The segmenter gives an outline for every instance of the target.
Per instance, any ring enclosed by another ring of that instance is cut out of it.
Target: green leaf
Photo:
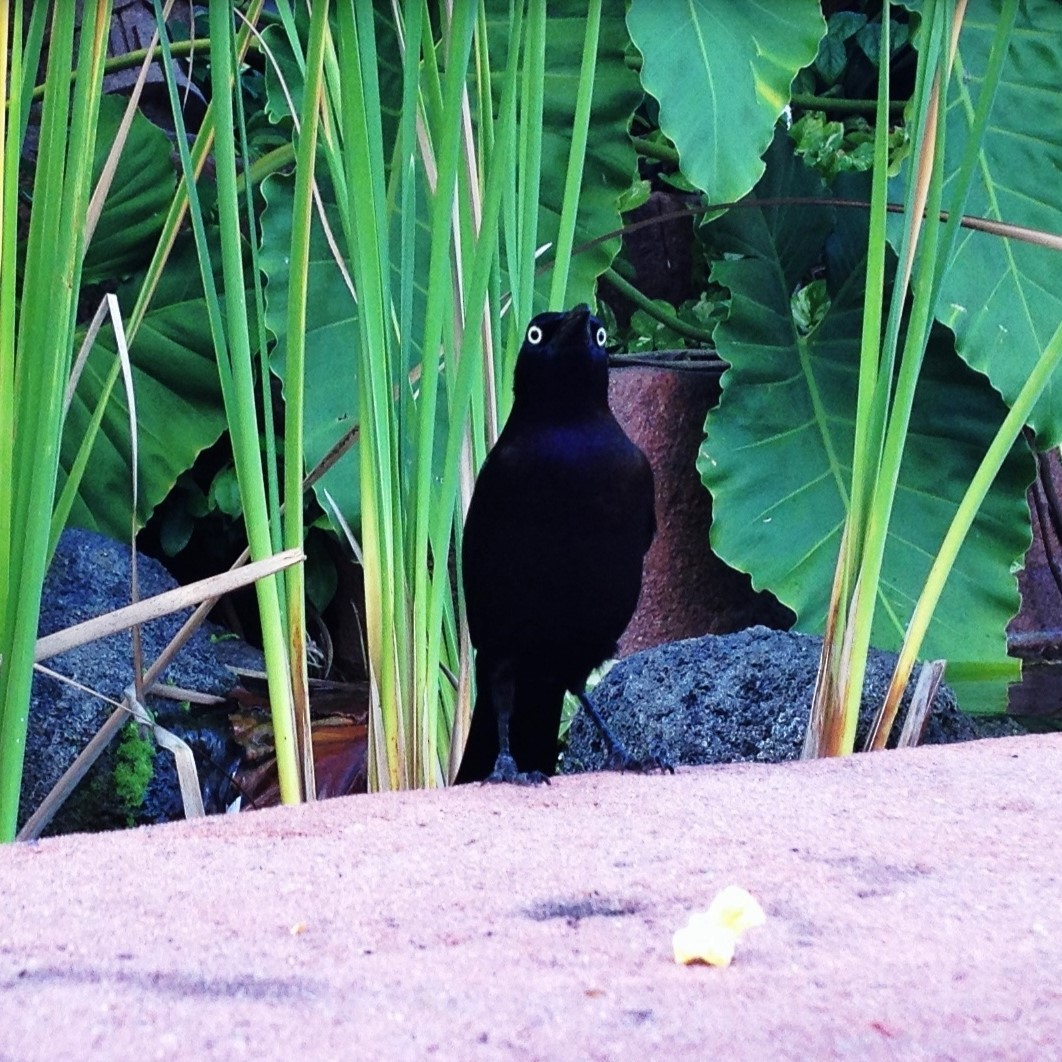
[[[830,302],[826,281],[821,278],[813,281],[798,290],[791,299],[791,306],[794,322],[800,335],[807,335],[821,322],[829,308]]]
[[[860,49],[874,67],[878,66],[881,45],[882,27],[880,20],[875,20],[864,25],[854,36]],[[892,49],[895,53],[896,44],[890,38]]]
[[[229,517],[239,517],[242,512],[242,506],[238,479],[234,465],[229,464],[216,474],[210,486],[208,494],[208,506],[216,508]]]
[[[1062,232],[1062,201],[1059,178],[1062,161],[1062,123],[1058,120],[1057,95],[1062,79],[1062,6],[1053,0],[1030,0],[1020,6],[965,212],[1057,234]],[[955,332],[958,352],[969,364],[985,373],[1008,402],[1013,401],[1062,317],[1062,287],[1058,282],[1062,259],[1057,251],[984,233],[963,230],[943,285],[937,317]],[[1001,6],[999,0],[971,0],[961,33],[954,73],[948,88],[944,204],[957,173],[979,95]],[[1056,379],[1038,404],[1030,421],[1038,435],[1037,447],[1045,448],[1062,443],[1062,379]],[[893,219],[889,238],[898,235],[902,219]]]
[[[87,250],[82,277],[83,283],[114,280],[145,264],[159,234],[176,186],[175,171],[170,159],[171,147],[165,133],[137,111],[135,115],[91,244]],[[92,183],[97,181],[125,110],[125,98],[104,95],[101,100]]]
[[[158,524],[160,544],[167,557],[175,556],[187,546],[195,527],[195,520],[207,514],[209,508],[207,499],[190,472],[185,472],[179,477],[168,497],[168,503],[157,509],[156,518]]]
[[[848,60],[848,50],[845,42],[867,28],[867,16],[855,12],[841,11],[832,15],[828,20],[826,34],[819,43],[819,49],[814,64],[817,71],[827,85],[834,85],[841,77],[845,70]]]
[[[830,16],[827,23],[827,35],[843,42],[856,35],[867,26],[867,15],[858,12],[846,11],[838,11]]]
[[[775,122],[787,104],[794,75],[814,60],[825,25],[817,0],[793,0],[784,4],[760,0],[739,4],[688,3],[683,0],[632,0],[627,19],[631,37],[643,56],[642,86],[660,102],[660,126],[679,150],[684,174],[714,202],[736,201],[748,192],[763,172],[762,154],[771,141]]]
[[[698,467],[714,498],[713,547],[728,563],[752,574],[755,586],[770,589],[797,614],[801,629],[822,631],[848,502],[865,271],[866,219],[861,211],[802,206],[736,210],[713,224],[715,247],[744,257],[717,263],[711,277],[731,290],[731,317],[713,333],[719,354],[730,363],[718,409],[710,414]],[[887,547],[872,643],[884,649],[898,648],[908,616],[961,495],[1007,410],[987,380],[956,358],[946,333],[940,329],[931,341],[916,399]],[[1024,492],[1034,473],[1030,454],[1020,444],[1007,460],[958,559],[925,644],[925,655],[957,661],[1006,664],[1004,628],[1019,604],[1014,574],[1030,538]],[[760,197],[821,195],[818,178],[788,155],[780,139],[770,153],[767,173],[755,192]],[[831,306],[810,334],[803,336],[793,316],[791,294],[795,285],[824,262]],[[852,181],[852,198],[869,198],[864,182]]]
[[[651,183],[647,180],[636,178],[627,189],[619,197],[617,201],[617,208],[620,213],[626,213],[634,210],[643,205],[649,200],[651,193]]]
[[[835,84],[843,72],[847,63],[847,50],[842,39],[832,34],[828,34],[820,42],[818,53],[815,60],[815,68],[825,82],[829,85]]]
[[[176,249],[163,275],[149,311],[130,349],[138,419],[140,526],[146,521],[156,505],[167,495],[181,473],[190,468],[199,452],[215,442],[226,426],[213,347],[193,246]],[[113,389],[69,522],[127,540],[130,528],[131,491],[129,415],[123,387]],[[102,331],[87,362],[64,427],[59,487],[65,482],[114,361],[114,339],[109,327]],[[119,301],[126,310],[132,305],[138,289],[132,282],[119,290]]]
[[[872,127],[860,116],[854,116],[843,121],[828,121],[823,111],[808,111],[791,126],[790,133],[796,151],[829,183],[838,173],[865,172],[872,169],[874,150]],[[895,158],[899,152],[906,150],[907,139],[904,127],[897,127],[889,136],[890,158]]]

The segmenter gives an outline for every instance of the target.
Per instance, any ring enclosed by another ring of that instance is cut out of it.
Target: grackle
[[[464,594],[475,661],[477,693],[468,740],[456,779],[458,783],[479,780],[537,784],[554,774],[558,753],[557,735],[565,690],[577,694],[601,726],[583,692],[589,673],[615,652],[616,643],[633,614],[640,593],[643,559],[655,532],[653,475],[647,459],[624,432],[609,409],[605,328],[584,304],[566,313],[542,313],[529,323],[515,368],[513,406],[506,424],[478,476],[465,525],[462,558]],[[617,766],[633,764],[606,731]]]

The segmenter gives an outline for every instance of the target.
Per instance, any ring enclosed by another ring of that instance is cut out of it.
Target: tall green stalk
[[[391,335],[387,325],[387,284],[390,272],[386,221],[385,166],[379,102],[378,68],[372,10],[359,7],[361,18],[346,4],[338,6],[337,50],[345,56],[336,103],[341,150],[340,164],[351,225],[348,229],[352,270],[358,294],[360,393],[360,456],[362,487],[362,552],[365,568],[366,621],[370,670],[371,710],[379,725],[370,728],[369,786],[394,789],[410,783],[401,770],[398,751],[405,741],[406,718],[381,706],[406,703],[399,689],[407,634],[394,625],[396,593],[403,573],[396,569],[396,535],[401,524],[401,500],[397,486],[397,435],[387,411],[392,403]]]
[[[564,298],[568,283],[568,272],[573,245],[579,194],[588,137],[602,8],[601,0],[591,0],[588,6],[582,63],[577,91],[577,101],[572,133],[571,152],[565,181],[564,194],[549,301],[550,308],[557,310],[564,309]]]
[[[303,515],[305,354],[306,312],[311,218],[322,91],[323,68],[329,5],[327,0],[317,0],[312,9],[305,86],[296,163],[296,183],[293,209],[287,337],[287,385],[285,391],[284,509],[283,540],[284,548],[301,548],[305,534]],[[306,644],[305,577],[303,565],[296,565],[285,572],[289,666],[293,684],[299,752],[307,797],[314,796],[314,767],[311,744]],[[263,391],[268,388],[267,368],[263,363]]]
[[[866,293],[862,326],[849,510],[832,587],[819,670],[804,749],[805,757],[838,751],[847,745],[852,722],[839,710],[845,679],[842,664],[849,605],[861,559],[861,549],[874,472],[880,459],[880,435],[872,429],[878,410],[883,404],[877,391],[881,360],[881,329],[885,288],[889,100],[891,24],[887,15],[883,15],[879,52],[879,73],[867,264]]]
[[[63,395],[70,368],[98,112],[111,5],[107,2],[86,10],[75,60],[75,6],[53,4],[37,158],[24,260],[18,272],[15,232],[18,172],[33,76],[36,72],[47,6],[35,5],[25,36],[23,4],[17,1],[2,13],[7,69],[3,150],[2,232],[0,236],[0,411],[0,501],[5,514],[0,521],[0,556],[5,584],[0,603],[0,841],[13,839],[16,825],[41,592],[48,561],[49,532],[57,478]],[[70,70],[77,70],[71,95]]]
[[[534,262],[539,247],[538,206],[541,191],[546,37],[546,0],[530,0],[528,6],[525,57],[521,72],[519,119],[518,163],[512,171],[518,176],[515,186],[507,196],[512,198],[516,215],[515,238],[507,240],[506,252],[508,264]],[[515,344],[522,326],[534,313],[534,271],[529,269],[510,277],[512,305],[512,322],[511,341]],[[511,392],[511,375],[514,365],[510,365],[501,383],[499,401],[502,413],[507,413]]]
[[[223,387],[248,541],[253,560],[264,559],[272,554],[269,513],[259,447],[254,372],[246,304],[240,212],[236,180],[236,156],[233,132],[232,91],[236,87],[232,14],[227,5],[212,4],[210,10],[212,100],[216,109],[215,158],[226,316],[225,338],[214,334],[219,360],[228,357],[228,387]],[[299,768],[294,706],[280,591],[276,575],[256,582],[263,638],[282,802],[296,803],[304,796]]]
[[[947,225],[925,221],[937,217],[943,205],[944,110],[949,78],[966,4],[931,0],[923,6],[918,72],[913,100],[915,154],[911,160],[905,198],[906,223],[898,250],[899,263],[882,344],[878,340],[884,284],[884,159],[886,132],[888,9],[882,15],[883,26],[875,173],[851,501],[836,578],[816,695],[805,755],[850,753],[853,747],[886,542],[919,377],[943,278],[956,244],[956,238],[1016,16],[1017,0],[1007,0],[997,27],[990,60],[960,167],[950,187]],[[967,530],[1025,419],[1016,419],[1014,406],[958,510],[912,618],[891,688],[869,741],[875,747],[883,747],[932,612]],[[1053,340],[1022,394],[1026,415],[1050,375],[1044,364],[1054,365],[1059,357]]]
[[[864,326],[857,425],[853,462],[854,482],[834,592],[845,596],[833,605],[820,670],[832,669],[826,679],[820,674],[804,755],[852,753],[885,546],[917,380],[932,321],[929,284],[936,267],[937,226],[929,226],[919,247],[927,198],[931,215],[939,210],[943,157],[943,128],[937,102],[946,89],[949,58],[947,47],[950,5],[929,0],[922,13],[923,40],[915,91],[915,158],[912,162],[905,201],[906,223],[883,342],[880,346],[877,334]],[[867,287],[866,305],[875,304],[869,315],[879,320],[884,278],[877,265],[885,244],[872,242],[868,249],[869,273],[882,288]],[[914,298],[895,387],[894,377],[903,311],[917,251],[919,255]],[[871,222],[874,238],[883,239],[885,202],[876,198]],[[876,130],[876,159],[881,155],[888,127],[880,124]],[[887,64],[887,30],[883,30],[880,66]],[[888,84],[887,72],[879,71],[879,95]]]
[[[867,740],[867,748],[884,748],[897,714],[899,705],[936,606],[960,549],[993,482],[1062,357],[1062,325],[1053,336],[1005,418],[960,503],[931,568],[908,625],[891,684]],[[947,208],[949,220],[940,228],[940,248],[932,276],[926,280],[931,286],[926,300],[934,311],[944,276],[955,247],[968,196],[1017,15],[1018,0],[1005,0],[996,29],[987,69],[960,165],[954,180]]]
[[[253,560],[261,560],[273,555],[271,523],[259,450],[253,363],[245,294],[236,171],[232,100],[235,46],[230,11],[223,4],[210,7],[213,105],[216,125],[215,156],[225,304],[223,310],[214,278],[212,256],[206,233],[174,79],[166,76],[177,134],[177,144],[189,199],[189,214],[199,256],[200,269],[238,477],[246,532]],[[304,787],[300,773],[291,677],[288,668],[287,643],[278,577],[272,576],[256,582],[282,802],[295,803],[303,797]],[[168,41],[158,0],[154,1],[166,71],[172,70]]]
[[[473,245],[477,235],[469,223],[469,212],[454,209],[458,191],[463,111],[475,21],[475,9],[471,3],[456,4],[448,27],[446,73],[442,83],[442,109],[438,134],[433,138],[438,174],[431,210],[431,246],[427,272],[428,290],[423,331],[421,375],[417,415],[417,448],[413,503],[414,535],[407,563],[412,590],[412,669],[410,750],[413,754],[414,775],[439,780],[440,767],[437,752],[433,763],[426,762],[426,754],[433,749],[439,685],[436,662],[434,673],[429,672],[429,564],[436,565],[434,550],[429,550],[429,518],[431,514],[431,482],[433,460],[438,444],[435,427],[440,381],[440,359],[432,354],[442,348],[444,324],[457,312],[464,321],[462,328],[469,330],[467,292],[461,290],[460,248]],[[450,429],[458,436],[464,417],[460,418]]]
[[[401,106],[390,123],[381,110],[382,56],[397,66],[385,22],[367,5],[340,5],[326,55],[343,55],[343,64],[326,68],[324,112],[335,137],[323,136],[322,155],[336,190],[346,255],[357,296],[361,511],[360,548],[364,566],[370,689],[370,786],[381,788],[443,785],[453,772],[452,739],[463,742],[471,700],[468,638],[451,557],[460,552],[461,527],[477,465],[495,437],[510,373],[495,362],[505,349],[502,315],[489,297],[506,268],[512,292],[511,318],[520,322],[533,311],[541,168],[543,81],[545,74],[545,3],[529,0],[512,6],[504,74],[492,76],[486,5],[458,0],[435,20],[424,0],[391,5],[401,45]],[[563,302],[587,132],[575,135],[554,298]],[[588,31],[580,89],[580,122],[588,123],[598,36]],[[504,321],[514,350],[515,327]]]

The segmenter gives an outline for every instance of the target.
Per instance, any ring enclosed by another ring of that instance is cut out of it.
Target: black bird
[[[558,754],[557,736],[565,690],[581,695],[590,672],[611,655],[636,606],[641,586],[643,559],[655,533],[654,479],[647,459],[624,432],[609,409],[606,330],[585,304],[565,313],[542,313],[529,323],[515,368],[514,401],[507,423],[479,473],[466,521],[462,554],[463,582],[471,639],[476,652],[477,695],[467,743],[456,781],[543,782],[554,773]],[[632,764],[608,733],[618,766]]]

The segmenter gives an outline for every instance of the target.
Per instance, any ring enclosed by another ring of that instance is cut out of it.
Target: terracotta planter
[[[730,568],[712,553],[709,542],[711,498],[701,482],[695,464],[707,412],[719,400],[719,364],[691,362],[687,368],[624,366],[611,371],[610,399],[615,416],[650,459],[656,478],[657,536],[646,560],[642,593],[638,608],[619,646],[623,655],[668,641],[711,633],[727,633],[758,624],[783,629],[791,626],[792,614],[770,594],[753,591],[748,575]]]

